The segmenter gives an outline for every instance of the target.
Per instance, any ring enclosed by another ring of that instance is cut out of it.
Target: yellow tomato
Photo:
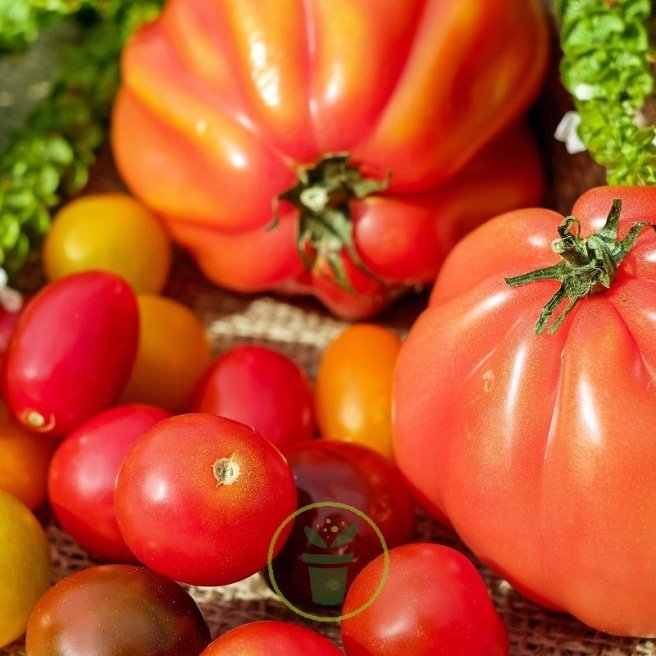
[[[353,324],[340,333],[325,349],[319,362],[315,390],[317,421],[321,433],[324,438],[361,443],[392,459],[392,419],[391,415],[393,374],[401,343],[400,337],[391,330],[375,324],[360,323]]]
[[[170,240],[162,225],[156,217],[134,198],[125,193],[84,195],[68,203],[57,214],[43,244],[43,268],[48,279],[53,280],[74,272],[91,269],[108,270],[124,277],[137,293],[158,293],[163,289],[169,274],[172,256]]]
[[[52,438],[30,431],[13,418],[4,403],[0,402],[0,489],[10,493],[16,497],[31,509],[35,509],[42,504],[46,496],[47,475],[49,463],[57,442]]]
[[[212,360],[211,346],[203,324],[190,308],[175,300],[161,296],[144,294],[138,296],[140,324],[140,335],[137,355],[130,379],[122,397],[122,402],[143,402],[163,407],[175,413],[183,412],[188,409],[190,398],[198,380]]]
[[[45,533],[38,521],[28,508],[12,495],[0,490],[0,648],[14,641],[24,633],[30,613],[40,597],[49,587],[51,579],[51,564],[49,547]]]

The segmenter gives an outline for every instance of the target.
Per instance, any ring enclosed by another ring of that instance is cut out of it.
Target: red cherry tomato
[[[141,434],[162,419],[170,416],[170,412],[157,407],[140,404],[124,404],[101,412],[83,423],[61,442],[52,458],[48,474],[48,494],[51,506],[61,526],[85,549],[95,556],[116,561],[131,561],[136,559],[125,543],[120,533],[116,519],[114,496],[116,480],[120,468],[129,450]]]
[[[202,652],[200,656],[344,656],[334,643],[309,628],[298,625],[280,621],[258,621],[241,625],[230,630],[215,640]]]
[[[64,277],[42,288],[25,307],[16,326],[3,361],[2,380],[2,393],[10,410],[24,425],[38,432],[65,435],[83,421],[115,401],[126,383],[136,355],[139,326],[138,312],[134,293],[121,278],[108,272],[90,271]]]
[[[197,656],[210,641],[209,629],[197,605],[185,590],[175,582],[145,568],[132,565],[112,564],[83,569],[59,581],[40,598],[29,619],[26,635],[26,651],[31,656],[52,656],[56,654],[70,656],[109,656],[123,654],[146,656]]]
[[[414,656],[457,656],[466,655],[507,656],[509,647],[506,630],[492,603],[482,579],[471,561],[458,551],[442,545],[430,543],[414,543],[400,546],[389,551],[389,568],[381,555],[362,570],[349,589],[343,608],[344,613],[355,613],[352,617],[345,618],[341,624],[343,645],[347,656],[398,656],[405,653]],[[378,588],[386,570],[386,577],[383,587]]]
[[[312,440],[293,444],[284,451],[293,472],[298,492],[299,507],[317,503],[328,504],[302,513],[297,517],[287,541],[272,564],[275,581],[285,598],[298,607],[307,608],[315,615],[324,615],[323,606],[340,608],[346,589],[364,565],[383,551],[383,545],[375,529],[366,519],[349,509],[329,504],[345,504],[365,514],[381,532],[387,546],[392,547],[408,540],[413,534],[415,523],[414,503],[397,469],[382,455],[366,447],[350,443]],[[335,571],[338,565],[344,568],[339,572]],[[334,562],[323,565],[327,559]]]
[[[165,418],[143,434],[131,449],[120,470],[116,488],[116,509],[119,526],[127,545],[144,564],[175,580],[198,585],[220,585],[238,581],[256,572],[266,564],[270,542],[276,529],[296,507],[296,492],[291,471],[284,457],[271,443],[249,427],[229,419],[200,412]]]
[[[313,390],[300,367],[290,358],[272,349],[257,345],[245,345],[232,348],[219,356],[202,377],[196,389],[192,403],[192,411],[206,412],[234,419],[252,427],[279,447],[296,440],[312,437],[315,427]]]

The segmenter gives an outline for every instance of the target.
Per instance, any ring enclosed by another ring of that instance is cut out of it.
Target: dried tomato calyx
[[[592,293],[603,291],[610,288],[616,276],[619,265],[632,248],[641,231],[648,226],[656,228],[654,224],[644,221],[634,223],[622,240],[618,240],[618,231],[621,208],[621,199],[615,199],[604,225],[599,231],[585,238],[580,237],[580,222],[574,216],[567,216],[558,227],[560,238],[551,243],[553,250],[563,258],[558,264],[504,280],[513,287],[544,279],[553,279],[561,282],[560,288],[542,309],[534,329],[536,334],[541,334],[557,308],[565,298],[569,301],[564,309],[549,326],[548,332],[553,334],[578,301]]]
[[[334,278],[343,289],[352,293],[353,289],[344,266],[343,255],[344,250],[355,266],[366,275],[373,279],[378,280],[362,261],[355,247],[350,202],[354,198],[361,199],[371,194],[384,190],[389,185],[389,178],[377,179],[364,177],[358,166],[351,162],[349,153],[334,153],[323,156],[318,163],[298,168],[298,183],[277,198],[295,205],[299,212],[297,251],[306,268],[312,270],[318,261],[325,261],[329,266]]]

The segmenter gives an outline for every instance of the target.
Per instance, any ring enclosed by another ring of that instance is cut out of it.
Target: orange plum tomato
[[[392,460],[392,419],[391,415],[393,374],[401,343],[400,337],[390,329],[380,325],[367,323],[357,323],[349,326],[327,345],[320,359],[315,386],[317,421],[321,435],[326,438],[360,443],[376,450]]]
[[[120,401],[144,403],[163,407],[175,413],[187,411],[194,388],[212,360],[211,346],[200,318],[188,307],[179,301],[158,295],[142,294],[137,297],[141,327],[136,361]]]
[[[146,656],[196,656],[210,643],[210,633],[204,617],[192,597],[177,583],[143,567],[126,564],[108,564],[90,567],[69,575],[59,581],[41,597],[30,616],[26,634],[26,649],[30,656],[111,656],[119,654]]]
[[[0,489],[12,494],[33,511],[42,504],[46,497],[46,485],[48,468],[51,457],[57,445],[57,440],[36,434],[18,422],[11,414],[4,403],[0,401]]]
[[[132,287],[136,293],[161,293],[168,278],[172,256],[172,250],[169,238],[163,226],[153,213],[131,196],[119,192],[81,196],[69,202],[58,211],[45,238],[42,250],[43,265],[47,280],[54,280],[70,273],[92,269],[111,271],[123,277]]]
[[[343,594],[362,567],[386,548],[401,544],[412,538],[415,526],[415,505],[396,467],[377,452],[357,444],[319,440],[310,440],[289,445],[284,452],[292,470],[297,488],[299,509],[312,504],[324,504],[302,512],[297,518],[290,533],[278,556],[272,561],[272,572],[279,591],[292,604],[315,615],[323,615],[327,609],[338,610],[343,600]],[[341,563],[343,581],[338,586],[338,579],[329,577],[323,582],[322,576],[335,571],[328,567],[322,570],[327,559]],[[382,534],[383,542],[376,530]],[[269,576],[269,583],[275,588]]]
[[[312,629],[300,625],[287,622],[270,620],[263,620],[243,624],[228,631],[217,638],[202,652],[200,656],[276,656],[344,656],[336,645]]]
[[[139,316],[135,295],[123,279],[113,273],[98,271],[89,271],[69,275],[48,284],[32,297],[21,313],[3,360],[1,377],[2,395],[12,413],[23,424],[34,431],[59,436],[66,434],[87,418],[115,402],[125,386],[134,362],[138,344]]]
[[[313,390],[306,376],[296,362],[287,356],[271,348],[254,344],[232,347],[218,356],[197,384],[190,410],[197,412],[206,412],[231,418],[251,426],[258,432],[279,447],[291,442],[312,437],[315,429]]]
[[[49,546],[44,531],[36,518],[28,508],[11,494],[0,489],[0,648],[7,645],[20,637],[25,631],[29,616],[38,600],[50,586],[51,576],[51,563]]]
[[[414,656],[459,656],[464,655],[507,656],[509,648],[507,631],[490,598],[484,582],[473,563],[461,553],[449,547],[433,543],[413,543],[390,549],[388,564],[382,555],[368,564],[359,574],[349,589],[343,608],[344,613],[354,613],[352,617],[345,618],[341,624],[342,641],[347,656],[398,656],[405,653]],[[384,585],[379,587],[384,576]]]
[[[103,411],[81,424],[61,442],[51,460],[47,480],[49,501],[53,511],[62,528],[93,556],[112,561],[135,561],[135,557],[125,544],[117,525],[114,501],[115,485],[119,470],[128,452],[139,436],[154,424],[171,415],[167,410],[143,404],[121,404]]]
[[[129,452],[120,470],[116,486],[116,512],[120,530],[129,548],[147,566],[175,580],[196,585],[221,585],[238,581],[256,572],[267,564],[270,541],[276,529],[296,507],[296,490],[289,465],[278,449],[251,428],[233,420],[204,413],[189,413],[164,419],[143,434]]]

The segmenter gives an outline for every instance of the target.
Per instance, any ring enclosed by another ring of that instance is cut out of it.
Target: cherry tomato
[[[392,460],[392,424],[391,413],[393,373],[402,340],[390,329],[378,325],[361,323],[349,326],[327,345],[320,359],[315,388],[317,421],[321,434],[326,438],[360,443],[373,448]]]
[[[61,526],[85,549],[95,556],[114,561],[132,561],[136,559],[123,540],[117,524],[114,502],[115,485],[119,470],[129,450],[142,433],[162,419],[171,416],[169,412],[158,407],[139,404],[124,404],[106,410],[85,421],[62,441],[53,456],[48,473],[48,494],[51,506]]]
[[[19,638],[25,631],[29,616],[37,601],[50,585],[51,571],[50,551],[45,533],[38,521],[28,508],[12,495],[0,490],[0,648]]]
[[[57,444],[56,440],[43,438],[19,423],[11,414],[4,403],[0,402],[0,489],[11,493],[32,510],[40,506],[46,498],[46,484],[49,462]]]
[[[42,596],[30,616],[26,634],[26,650],[31,656],[113,656],[121,654],[138,656],[197,656],[210,641],[209,629],[197,605],[187,592],[176,583],[143,567],[123,564],[93,566],[63,578]]]
[[[129,452],[120,470],[116,486],[116,509],[119,526],[127,545],[144,564],[175,580],[198,585],[220,585],[238,581],[258,571],[267,562],[269,545],[276,529],[296,507],[296,492],[290,467],[278,449],[251,428],[230,419],[202,413],[189,413],[162,420],[143,434]]]
[[[483,580],[471,561],[454,549],[434,543],[414,543],[400,546],[390,551],[388,569],[384,557],[379,556],[363,569],[349,589],[343,608],[344,613],[355,613],[341,622],[342,640],[347,656],[398,656],[405,653],[414,656],[457,656],[466,655],[507,656],[509,647],[506,630],[490,599]],[[386,574],[384,585],[379,589],[381,578]]]
[[[156,217],[135,199],[127,194],[113,193],[82,196],[66,204],[56,215],[44,242],[42,251],[44,272],[50,281],[71,273],[92,269],[111,271],[123,277],[133,288],[136,293],[159,293],[166,283],[171,265],[172,251],[168,235]]]
[[[0,303],[0,359],[3,357],[22,311],[23,306],[17,310],[10,310],[6,308]],[[24,299],[22,303],[26,303]]]
[[[264,346],[251,344],[235,347],[221,354],[212,364],[200,380],[191,403],[191,410],[198,412],[206,412],[235,419],[252,427],[279,447],[293,441],[312,437],[315,427],[313,391],[308,380],[300,368],[293,360],[279,352]]]
[[[154,295],[142,294],[137,297],[141,329],[136,360],[126,387],[121,398],[121,402],[139,402],[163,407],[178,414],[188,409],[192,393],[201,376],[212,361],[211,346],[202,322],[190,308],[173,299]]]
[[[53,435],[64,435],[86,419],[114,402],[124,387],[135,359],[139,329],[139,317],[135,297],[131,289],[120,277],[108,272],[89,271],[69,275],[45,286],[30,301],[24,309],[13,334],[3,361],[2,376],[2,392],[7,405],[20,422],[32,430]]]
[[[415,509],[413,501],[397,469],[379,453],[360,445],[319,440],[313,440],[291,444],[284,452],[292,469],[298,493],[299,507],[317,503],[328,505],[303,512],[297,518],[284,546],[272,564],[275,580],[284,597],[297,607],[310,608],[313,614],[323,615],[321,606],[340,607],[345,592],[355,576],[365,564],[383,551],[382,542],[367,518],[380,530],[387,546],[395,546],[411,538],[415,524]],[[329,504],[346,504],[365,514],[365,518],[347,508]],[[335,562],[323,565],[327,559]]]
[[[257,621],[241,625],[228,631],[214,641],[199,655],[201,656],[344,656],[335,644],[316,632],[303,626],[281,621]]]

